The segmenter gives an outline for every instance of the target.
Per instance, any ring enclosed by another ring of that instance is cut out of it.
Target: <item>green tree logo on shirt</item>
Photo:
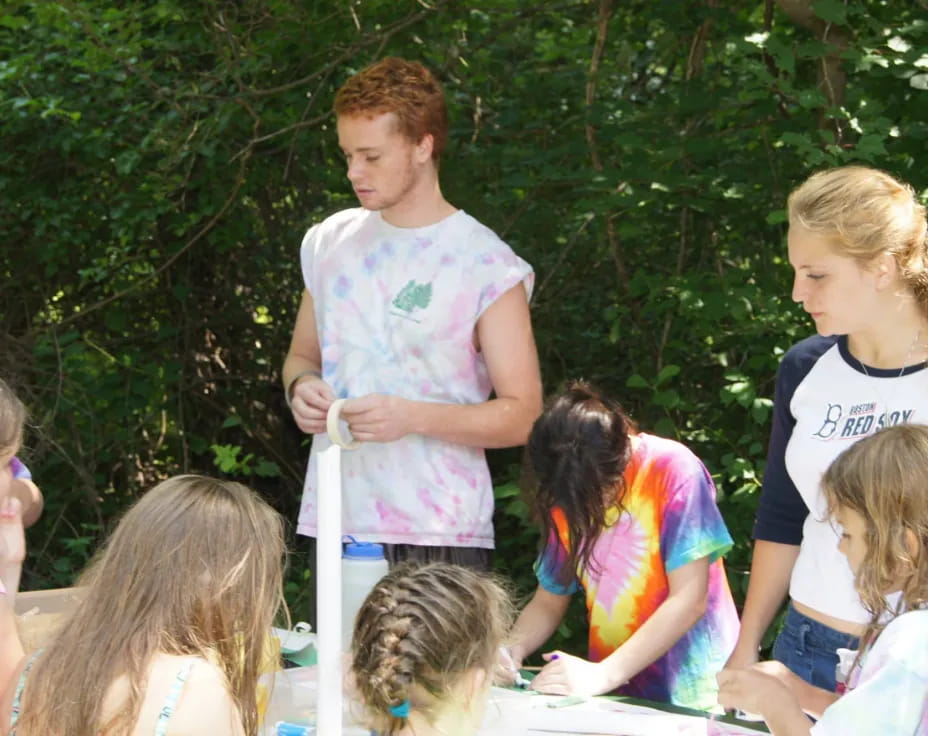
[[[410,280],[401,290],[391,304],[396,308],[409,314],[418,309],[424,309],[430,304],[432,293],[432,287],[430,283],[422,284],[416,284],[415,280]]]

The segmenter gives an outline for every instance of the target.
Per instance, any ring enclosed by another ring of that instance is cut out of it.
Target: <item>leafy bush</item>
[[[889,169],[924,190],[927,176],[916,163],[928,134],[926,24],[915,5],[860,0],[789,3],[790,16],[774,5],[568,0],[552,3],[369,0],[364,3],[309,3],[284,0],[196,3],[150,0],[122,4],[11,2],[0,13],[0,91],[4,108],[0,176],[0,276],[0,373],[13,379],[33,411],[26,453],[49,500],[46,514],[31,536],[25,583],[33,588],[68,584],[120,511],[155,480],[184,470],[216,473],[253,483],[291,520],[296,516],[308,443],[288,419],[278,383],[301,288],[297,248],[306,226],[353,202],[329,112],[334,91],[351,72],[386,53],[421,59],[444,79],[453,118],[452,144],[441,171],[447,197],[499,232],[538,271],[533,317],[547,391],[582,375],[619,397],[644,429],[681,439],[702,457],[715,477],[723,511],[737,543],[727,562],[736,595],[745,589],[752,518],[763,467],[774,372],[783,350],[812,329],[789,300],[791,272],[784,258],[784,201],[789,190],[817,167],[859,161]],[[514,492],[519,451],[492,453],[497,481],[498,565],[530,593],[537,534]],[[577,610],[560,634],[575,646],[585,636]],[[301,565],[294,564],[288,589],[294,600],[307,585]]]

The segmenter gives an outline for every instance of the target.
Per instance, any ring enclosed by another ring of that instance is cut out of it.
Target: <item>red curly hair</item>
[[[392,111],[397,117],[401,134],[413,143],[419,143],[425,135],[431,134],[433,138],[432,158],[437,161],[445,147],[448,135],[448,117],[443,88],[428,69],[420,63],[393,57],[387,57],[366,67],[349,79],[336,94],[333,110],[337,116],[376,115]]]

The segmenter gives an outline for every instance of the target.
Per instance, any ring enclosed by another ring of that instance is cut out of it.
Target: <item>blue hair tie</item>
[[[408,698],[397,705],[390,706],[389,711],[392,716],[399,718],[408,718],[410,711],[410,702]]]

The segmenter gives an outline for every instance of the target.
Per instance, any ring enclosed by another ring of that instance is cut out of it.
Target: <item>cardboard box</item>
[[[72,587],[37,591],[19,592],[16,596],[14,610],[24,650],[28,654],[47,645],[52,639],[60,626],[79,601],[84,591],[80,588]]]

